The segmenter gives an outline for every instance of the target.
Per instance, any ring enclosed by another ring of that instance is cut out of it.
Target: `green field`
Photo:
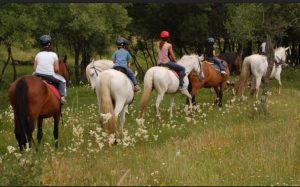
[[[144,124],[137,124],[138,106],[141,93],[137,93],[126,117],[124,140],[119,140],[119,145],[109,145],[115,139],[103,132],[98,123],[98,110],[96,102],[96,97],[89,85],[84,85],[68,88],[68,103],[63,107],[64,124],[60,125],[59,148],[54,149],[53,126],[53,119],[44,120],[44,135],[41,146],[37,144],[35,129],[34,136],[35,142],[32,149],[20,154],[14,134],[13,115],[12,109],[8,106],[7,95],[7,88],[11,79],[8,75],[12,72],[10,66],[5,81],[0,84],[0,177],[0,185],[300,185],[300,107],[299,103],[300,93],[300,82],[299,71],[291,69],[284,69],[282,75],[283,88],[281,95],[277,94],[277,82],[271,81],[267,107],[268,113],[263,116],[258,102],[250,98],[243,102],[233,98],[232,94],[229,90],[224,93],[224,106],[221,108],[213,106],[214,95],[210,89],[202,89],[197,97],[198,104],[191,113],[184,111],[185,98],[177,94],[175,100],[174,119],[168,120],[169,95],[166,95],[161,105],[162,113],[162,121],[156,119],[154,107],[155,97],[154,91],[148,103]],[[31,71],[29,67],[18,67],[18,75],[24,74]]]

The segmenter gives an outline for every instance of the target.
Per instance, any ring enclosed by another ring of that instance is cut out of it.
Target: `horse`
[[[160,117],[159,106],[162,100],[165,93],[169,94],[171,95],[170,102],[170,113],[169,117],[171,118],[173,117],[172,110],[174,103],[174,98],[179,86],[179,80],[173,71],[165,67],[159,66],[155,66],[148,69],[144,77],[144,88],[142,96],[140,102],[140,112],[139,117],[142,118],[144,117],[144,111],[149,97],[153,89],[155,89],[157,93],[156,106],[156,116]],[[196,71],[200,77],[201,69],[201,62],[204,57],[193,54],[191,55],[184,55],[178,62],[181,66],[185,67],[187,76],[192,70]],[[186,95],[189,99],[191,107],[191,98],[190,94],[187,92],[182,94]],[[184,78],[184,84],[189,83],[186,75]]]
[[[101,59],[94,61],[93,59],[91,63],[87,65],[86,70],[86,77],[87,79],[90,83],[93,90],[95,90],[95,85],[97,78],[101,72],[108,69],[112,69],[113,65],[114,65],[113,61],[105,59]]]
[[[189,88],[190,94],[191,92],[192,100],[193,104],[195,104],[195,97],[199,90],[204,87],[205,88],[214,88],[214,90],[216,94],[216,98],[214,103],[218,105],[220,108],[222,105],[222,99],[224,90],[227,88],[227,81],[229,80],[230,72],[228,66],[229,65],[225,65],[225,69],[226,75],[221,75],[218,69],[218,72],[211,62],[205,60],[201,62],[201,63],[203,74],[204,75],[201,80],[198,77],[195,73],[191,73],[188,78],[189,78],[190,83]]]
[[[240,56],[236,53],[220,53],[222,54],[218,55],[219,58],[227,62],[229,68],[230,74],[240,75],[241,61],[241,60]]]
[[[125,121],[125,113],[128,109],[129,104],[132,102],[134,95],[133,89],[133,85],[129,78],[125,74],[120,71],[113,69],[107,69],[100,73],[97,78],[95,84],[95,88],[100,116],[100,123],[103,129],[108,130],[109,133],[114,133],[119,136],[119,132],[123,133],[123,128]],[[118,118],[120,116],[119,128],[115,127],[117,126]]]
[[[268,66],[267,56],[256,54],[254,54],[249,56],[244,59],[241,73],[240,78],[235,84],[234,89],[235,96],[236,95],[242,95],[244,98],[244,92],[245,86],[248,78],[252,73],[251,90],[251,95],[255,95],[256,100],[258,97],[259,88],[262,80],[263,81],[264,81],[266,74]],[[284,64],[286,60],[287,53],[286,51],[290,48],[279,47],[274,50],[274,56],[276,61],[281,63],[274,63],[270,77],[270,79],[276,79],[278,82],[278,94],[280,94],[282,85],[280,76],[282,69],[282,64]]]
[[[61,107],[60,97],[58,92],[52,85],[49,85],[41,78],[34,75],[24,75],[16,80],[12,83],[8,90],[8,94],[9,100],[14,112],[14,118],[15,128],[14,132],[21,152],[25,148],[28,143],[30,148],[33,140],[32,135],[37,120],[37,138],[39,144],[43,136],[42,125],[43,119],[46,118],[53,117],[54,121],[54,129],[53,133],[55,141],[55,147],[58,148],[58,126],[61,114]],[[59,74],[65,78],[68,83],[69,80],[69,69],[67,65],[67,56],[65,56],[64,59],[59,59]],[[54,93],[52,90],[54,89]]]

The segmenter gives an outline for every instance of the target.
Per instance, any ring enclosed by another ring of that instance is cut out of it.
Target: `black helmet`
[[[51,41],[51,37],[48,35],[44,35],[40,37],[40,41],[41,45],[45,46],[49,44]]]
[[[210,44],[214,44],[214,38],[210,37],[207,39],[208,44],[209,43]]]
[[[119,46],[123,46],[128,45],[128,40],[124,39],[126,38],[120,37],[116,40],[116,45]]]

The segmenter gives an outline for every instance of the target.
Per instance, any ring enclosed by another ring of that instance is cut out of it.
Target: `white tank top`
[[[36,70],[35,72],[37,73],[49,75],[53,75],[55,74],[54,69],[54,65],[55,61],[58,61],[58,57],[56,53],[52,52],[42,51],[35,56],[35,61],[37,64]]]

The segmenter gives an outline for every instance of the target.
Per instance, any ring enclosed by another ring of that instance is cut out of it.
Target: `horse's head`
[[[59,72],[58,74],[62,75],[65,79],[68,86],[70,83],[70,73],[69,68],[67,64],[67,55],[64,55],[66,56],[63,59],[59,59]]]
[[[94,63],[94,58],[91,63],[90,61],[90,63],[86,68],[86,77],[87,79],[90,83],[93,90],[95,90],[95,85],[98,75],[98,73]]]
[[[275,51],[275,59],[277,62],[278,63],[282,62],[283,63],[287,62],[286,61],[287,53],[287,49],[288,51],[289,47],[286,48],[282,47],[278,47],[280,48],[276,48]]]
[[[202,62],[204,58],[203,55],[199,56],[195,54],[191,54],[193,55],[185,55],[177,62],[180,64],[185,67],[187,74],[189,74],[192,70],[196,71],[198,75],[201,73],[201,60]]]
[[[107,69],[111,69],[112,68],[114,64],[113,61],[104,59],[100,59],[102,60],[93,60],[87,65],[86,70],[86,77],[87,79],[90,83],[93,90],[95,90],[95,87],[96,81],[98,77],[101,72]]]

